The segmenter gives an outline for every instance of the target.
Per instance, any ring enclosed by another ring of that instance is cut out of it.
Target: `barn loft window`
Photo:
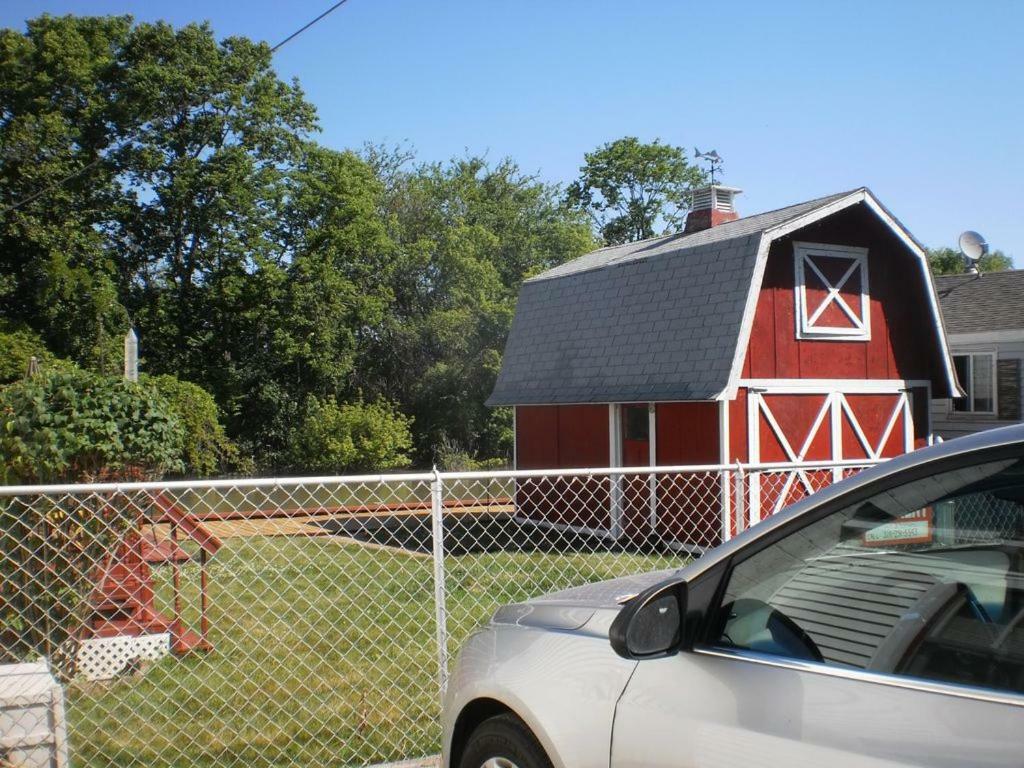
[[[953,400],[953,410],[957,412],[966,412],[984,414],[995,414],[996,378],[995,374],[996,354],[988,352],[955,355],[953,359],[958,379],[968,396]]]
[[[794,244],[796,315],[796,334],[799,339],[870,340],[867,249],[799,242]]]

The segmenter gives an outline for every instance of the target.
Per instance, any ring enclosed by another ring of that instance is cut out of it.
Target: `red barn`
[[[518,469],[857,460],[890,457],[913,449],[930,439],[929,400],[959,393],[924,249],[866,187],[739,219],[732,204],[737,189],[716,185],[702,191],[682,233],[601,249],[536,276],[523,285],[500,373],[488,404],[515,408],[515,461]],[[647,529],[678,538],[688,536],[681,523],[703,515],[709,531],[719,522],[719,478],[708,475],[708,489],[689,487],[683,492],[644,481],[623,490],[626,502],[609,498],[618,490],[597,479],[588,493],[548,493],[546,503],[527,511],[570,526],[616,532]],[[760,500],[762,512],[769,512],[803,492],[799,482]]]

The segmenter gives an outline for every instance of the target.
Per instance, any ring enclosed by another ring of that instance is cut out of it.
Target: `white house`
[[[935,282],[944,317],[949,345],[960,382],[967,395],[963,398],[934,400],[932,408],[933,432],[945,439],[1022,421],[1021,369],[1024,358],[1024,269],[975,275],[969,274],[936,277]]]

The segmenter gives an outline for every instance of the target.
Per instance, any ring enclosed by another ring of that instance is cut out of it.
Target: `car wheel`
[[[552,768],[552,764],[539,743],[524,723],[513,715],[505,714],[488,719],[476,728],[470,736],[462,755],[458,768]]]

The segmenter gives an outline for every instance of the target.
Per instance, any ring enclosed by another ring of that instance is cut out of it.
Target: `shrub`
[[[504,457],[479,458],[456,441],[444,436],[435,450],[434,462],[438,469],[445,471],[483,471],[504,470],[509,468],[510,462]]]
[[[7,384],[26,377],[31,357],[36,357],[42,370],[50,370],[58,359],[48,351],[39,335],[27,328],[17,326],[0,321],[0,384]],[[64,368],[73,366],[65,361],[58,361]]]
[[[184,431],[184,443],[180,458],[186,475],[194,477],[206,477],[246,469],[246,463],[241,461],[238,448],[227,436],[219,418],[219,410],[213,397],[200,386],[169,375],[142,376],[143,383],[151,384],[167,402],[178,417]]]
[[[179,469],[184,434],[169,404],[150,387],[74,369],[41,373],[0,389],[0,452],[6,481],[29,483],[143,479]],[[57,651],[58,673],[73,674],[74,641],[85,618],[83,611],[97,565],[114,551],[120,538],[135,527],[145,509],[123,494],[92,493],[87,495],[26,495],[0,500],[0,616],[4,630],[0,643],[0,661],[17,660],[41,654],[51,657]]]
[[[410,460],[409,451],[412,445],[411,429],[412,419],[399,412],[394,405],[385,401],[366,403],[360,400],[340,405],[332,398],[322,402],[313,400],[303,421],[292,440],[294,461],[300,472],[324,473],[370,471],[377,471],[408,466]]]
[[[0,446],[5,482],[37,483],[86,481],[99,478],[112,479],[122,476],[157,477],[168,471],[180,471],[184,432],[173,409],[152,387],[75,369],[43,372],[0,389]]]

